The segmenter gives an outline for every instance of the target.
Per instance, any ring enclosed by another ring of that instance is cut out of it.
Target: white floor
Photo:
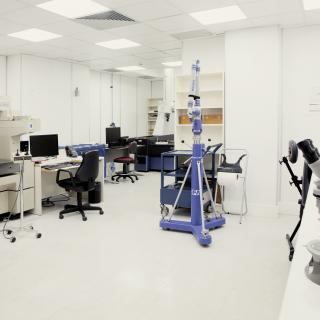
[[[200,247],[191,235],[160,230],[158,226],[160,218],[159,201],[159,173],[147,174],[137,183],[106,184],[105,216],[89,211],[87,223],[82,221],[79,215],[69,215],[63,220],[58,219],[59,206],[49,210],[41,217],[33,216],[28,218],[43,234],[43,239],[23,238],[12,244],[0,238],[0,318],[4,320],[83,320],[117,320],[198,319],[241,320],[277,320],[288,272],[287,247],[284,236],[296,222],[296,217],[269,218],[247,217],[241,226],[237,217],[228,216],[226,226],[212,232],[215,243],[209,248]]]

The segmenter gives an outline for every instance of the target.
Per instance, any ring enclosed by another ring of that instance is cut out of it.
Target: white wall
[[[155,80],[151,81],[151,98],[156,98],[156,99],[164,97],[163,96],[163,85],[164,85],[162,80]]]
[[[142,136],[147,134],[148,130],[148,100],[151,96],[151,84],[149,80],[139,79],[137,79],[137,107],[136,118],[137,128],[136,130],[137,136]]]
[[[8,56],[7,79],[8,95],[12,97],[13,108],[41,119],[42,133],[58,133],[60,145],[68,144],[96,142],[105,142],[105,128],[113,122],[122,127],[122,134],[132,136],[147,134],[147,100],[151,94],[151,84],[149,80],[142,80],[133,77],[129,78],[122,75],[91,71],[88,67],[72,63],[26,55]],[[79,95],[75,96],[75,88],[79,88]],[[145,124],[140,123],[144,120]]]
[[[11,104],[11,108],[14,110],[21,110],[21,64],[22,56],[18,55],[13,55],[15,56],[11,56],[7,57],[7,94],[10,98]]]
[[[6,57],[4,56],[0,56],[0,96],[2,95],[6,95],[6,76],[7,70]]]
[[[72,103],[72,142],[76,144],[90,141],[90,125],[91,113],[95,111],[90,105],[90,96],[91,90],[90,79],[90,71],[88,67],[76,64],[72,64],[72,81],[71,85]],[[78,87],[78,96],[76,96],[75,91]]]
[[[224,72],[224,62],[225,58],[224,45],[224,37],[222,36],[217,37],[209,38],[205,38],[190,40],[185,40],[183,43],[183,50],[182,59],[183,63],[182,68],[182,74],[187,74],[188,76],[191,72],[191,67],[194,62],[198,59],[200,60],[201,72],[204,73]]]
[[[72,131],[71,118],[72,114],[70,106],[71,104],[71,66],[69,63],[31,56],[23,55],[21,59],[21,111],[25,114],[31,115],[36,118],[40,118],[41,122],[41,133],[59,133],[59,144],[70,144],[72,141]],[[8,83],[9,88],[12,84]],[[11,59],[8,63],[11,64]]]
[[[137,115],[137,87],[136,78],[121,77],[121,107],[120,111],[121,127],[121,136],[136,136],[137,128],[136,113]]]
[[[320,30],[320,26],[312,26],[308,27],[287,29],[283,31],[283,114],[282,152],[285,156],[288,152],[288,141],[292,139],[298,142],[303,139],[307,138],[311,138],[319,148],[320,145],[319,125],[320,121],[320,112],[310,112],[308,107],[310,91],[311,87],[320,87],[320,42],[316,40],[319,39]],[[285,167],[283,167],[281,179],[281,212],[298,212],[297,200],[299,196],[297,191],[294,186],[290,187],[288,182],[289,176]],[[303,158],[301,152],[299,155],[300,160],[298,164],[294,166],[294,170],[299,177],[302,173]]]
[[[277,213],[278,140],[278,125],[280,101],[280,64],[281,34],[277,28],[265,28],[244,30],[227,33],[225,39],[225,63],[226,67],[225,82],[225,135],[227,148],[246,148],[249,153],[249,164],[247,190],[249,206],[249,212],[256,214],[268,214]]]

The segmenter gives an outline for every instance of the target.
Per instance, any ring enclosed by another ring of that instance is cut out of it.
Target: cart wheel
[[[169,208],[166,206],[162,204],[160,206],[161,210],[161,214],[163,219],[167,216],[168,216],[169,212]]]
[[[41,233],[37,233],[36,236],[37,240],[38,239],[42,237],[42,234]]]
[[[10,240],[11,243],[14,243],[16,241],[16,237],[12,237]]]

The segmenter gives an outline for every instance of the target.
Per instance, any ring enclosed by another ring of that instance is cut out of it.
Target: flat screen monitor
[[[34,135],[30,136],[30,152],[33,158],[34,157],[49,157],[56,156],[59,154],[58,141],[58,135],[56,134],[52,134],[48,135]]]
[[[120,127],[110,127],[106,128],[106,144],[116,144],[120,142],[121,135],[121,131]]]

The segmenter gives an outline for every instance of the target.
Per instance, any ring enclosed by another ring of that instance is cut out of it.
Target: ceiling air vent
[[[196,31],[191,31],[179,33],[171,34],[171,36],[172,36],[179,40],[193,39],[196,38],[207,37],[212,35],[212,33],[206,30],[194,30]]]
[[[115,11],[111,10],[112,11],[108,11],[96,14],[81,17],[74,19],[74,21],[80,23],[98,30],[105,30],[120,27],[129,25],[137,23],[136,22],[136,21]]]

